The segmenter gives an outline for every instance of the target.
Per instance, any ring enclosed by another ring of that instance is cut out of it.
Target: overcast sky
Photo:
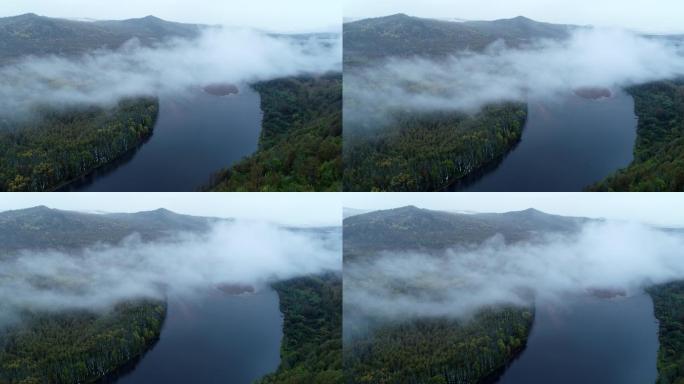
[[[218,217],[242,218],[268,221],[288,225],[304,226],[341,225],[341,195],[336,193],[1,193],[0,198],[0,211],[28,208],[39,205],[66,210],[119,212],[133,212],[163,208],[185,214]]]
[[[384,194],[362,193],[344,194],[343,203],[345,207],[374,210],[388,209],[410,205],[429,209],[451,211],[503,212],[535,208],[544,212],[563,215],[637,221],[650,224],[669,226],[684,226],[684,194],[680,193],[388,193]]]
[[[30,12],[46,16],[69,18],[116,19],[135,18],[152,15],[168,20],[195,23],[247,26],[268,30],[286,32],[301,32],[327,30],[340,27],[342,16],[340,0],[249,0],[243,1],[225,0],[54,0],[0,0],[0,16],[11,16]]]
[[[521,15],[541,21],[572,24],[606,26],[616,26],[648,32],[684,32],[684,1],[680,0],[423,0],[419,1],[411,0],[343,0],[345,18],[360,18],[382,16],[397,13],[404,13],[416,16],[438,18],[455,18],[475,20],[486,20],[515,17]]]

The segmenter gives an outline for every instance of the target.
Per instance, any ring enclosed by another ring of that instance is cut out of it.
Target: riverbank
[[[14,127],[0,130],[0,191],[50,191],[60,188],[126,156],[137,149],[152,135],[159,111],[159,100],[155,98],[139,98],[120,101],[113,109],[98,107],[83,108],[66,111],[42,110],[37,119],[25,121]]]
[[[203,190],[218,191],[340,191],[342,175],[342,119],[341,115],[342,81],[342,73],[333,73],[322,76],[282,78],[253,85],[261,96],[261,108],[264,114],[261,133],[257,152],[234,165],[214,174]]]

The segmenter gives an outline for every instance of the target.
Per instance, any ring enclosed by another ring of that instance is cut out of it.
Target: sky
[[[534,208],[549,213],[561,215],[636,221],[648,224],[667,226],[684,226],[684,194],[678,193],[590,193],[583,192],[579,193],[392,193],[380,194],[366,193],[344,194],[343,201],[344,207],[368,210],[378,210],[395,208],[410,205],[433,210],[491,212],[506,212]]]
[[[115,1],[107,0],[1,0],[0,5],[0,17],[29,13],[53,17],[99,19],[118,19],[135,18],[153,15],[166,20],[195,23],[246,26],[272,31],[285,32],[306,32],[339,29],[341,22],[341,5],[338,0],[290,0],[286,1],[276,0],[250,0],[246,1],[218,0],[122,0]]]
[[[382,16],[398,13],[403,13],[421,17],[478,20],[489,20],[514,17],[522,15],[536,20],[557,23],[619,27],[645,32],[664,33],[684,33],[684,1],[678,0],[542,0],[424,0],[420,1],[410,0],[343,0],[345,19],[352,19]]]
[[[83,211],[134,212],[164,208],[178,213],[202,216],[237,218],[272,222],[285,225],[304,226],[334,226],[341,225],[341,195],[336,193],[48,193],[1,193],[0,198],[0,211],[19,209],[42,205],[57,209]]]

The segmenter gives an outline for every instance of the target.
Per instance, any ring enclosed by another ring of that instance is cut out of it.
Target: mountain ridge
[[[402,13],[360,20],[344,23],[343,36],[345,65],[362,65],[380,59],[392,56],[402,57],[421,56],[441,57],[455,54],[467,50],[478,52],[500,39],[510,46],[517,47],[539,38],[560,40],[567,38],[572,30],[581,27],[572,25],[555,24],[540,22],[521,16],[509,19],[501,19],[490,21],[452,21],[410,16]]]
[[[48,17],[30,13],[20,15],[0,18],[0,65],[13,64],[24,56],[47,56],[51,55],[66,56],[79,55],[97,49],[116,49],[133,38],[139,39],[141,44],[149,46],[170,38],[192,38],[198,36],[201,30],[207,26],[196,24],[189,24],[167,21],[151,15],[141,18],[118,20],[103,20],[87,21]]]
[[[481,243],[497,235],[503,236],[504,240],[510,243],[533,240],[539,233],[577,233],[585,223],[599,220],[580,217],[574,217],[549,214],[532,208],[524,210],[501,213],[460,213],[425,209],[414,206],[405,206],[397,208],[366,213],[349,217],[344,220],[344,243],[345,261],[352,261],[360,257],[368,257],[380,251],[399,251],[416,250],[437,251],[452,247]]]
[[[0,258],[24,250],[50,249],[69,250],[93,245],[97,243],[114,244],[135,233],[139,234],[144,241],[154,240],[175,232],[183,232],[202,233],[208,231],[212,225],[222,219],[179,214],[165,209],[132,213],[92,213],[55,209],[40,205],[34,207],[0,212],[0,225],[3,229],[0,233]]]

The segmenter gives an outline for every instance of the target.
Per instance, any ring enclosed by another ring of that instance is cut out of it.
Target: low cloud
[[[146,298],[162,299],[168,295],[190,296],[223,285],[248,285],[259,288],[273,282],[306,275],[341,270],[341,235],[339,231],[319,232],[283,229],[272,225],[238,221],[234,223],[216,225],[209,233],[201,235],[181,233],[167,239],[151,242],[143,242],[139,236],[133,235],[116,245],[97,245],[81,250],[67,253],[58,251],[24,252],[18,256],[3,262],[0,271],[0,326],[18,319],[21,310],[56,311],[77,309],[90,310],[105,310],[117,303],[131,299]]]
[[[322,72],[341,69],[341,38],[337,35],[312,35],[307,37],[275,36],[247,29],[223,28],[206,28],[198,38],[190,40],[176,39],[151,47],[142,45],[135,39],[128,42],[118,50],[100,50],[78,57],[28,57],[17,63],[0,68],[0,97],[4,102],[0,112],[4,115],[29,112],[35,105],[66,106],[77,104],[90,104],[109,105],[125,97],[144,96],[153,96],[164,93],[184,91],[191,87],[203,86],[218,82],[222,83],[243,84],[286,76]]]
[[[483,244],[449,249],[437,254],[427,254],[419,252],[384,252],[369,258],[365,261],[344,263],[345,284],[344,289],[345,321],[350,322],[371,319],[390,320],[431,317],[467,318],[483,308],[502,305],[527,306],[540,301],[562,304],[567,295],[587,294],[612,295],[632,295],[651,285],[684,279],[684,232],[669,232],[633,223],[606,222],[586,224],[579,233],[562,235],[556,234],[543,235],[532,242],[506,244],[501,236],[496,236]]]
[[[445,59],[411,58],[391,58],[381,63],[363,69],[355,68],[345,72],[345,119],[353,124],[367,121],[366,116],[408,110],[424,111],[451,110],[473,112],[488,104],[504,101],[524,101],[530,98],[554,98],[583,87],[603,87],[614,91],[626,86],[684,75],[684,49],[673,40],[646,37],[622,30],[593,28],[576,30],[566,41],[538,40],[522,48],[509,48],[501,41],[495,42],[483,53],[463,52]]]

